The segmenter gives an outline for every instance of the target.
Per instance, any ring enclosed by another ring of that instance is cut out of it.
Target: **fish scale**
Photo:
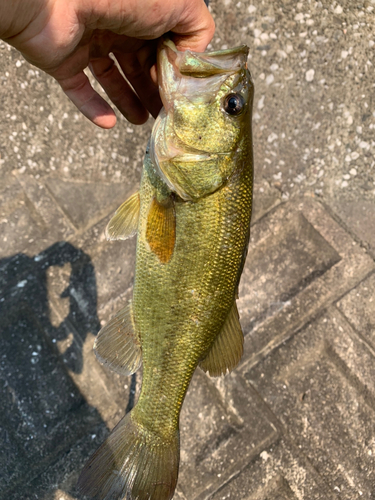
[[[159,434],[170,433],[169,425],[173,435],[178,426],[180,408],[194,370],[211,346],[232,305],[244,248],[249,234],[239,230],[249,226],[251,212],[252,158],[243,158],[244,169],[232,177],[224,187],[212,195],[196,202],[176,203],[177,237],[175,251],[169,264],[161,264],[155,255],[150,251],[145,237],[148,207],[154,194],[154,189],[145,170],[140,192],[142,201],[139,231],[137,245],[137,272],[135,281],[133,303],[136,324],[142,340],[143,378],[142,392],[136,408],[142,413],[141,422]],[[199,303],[191,294],[192,288],[199,297]],[[169,404],[159,405],[164,396]],[[197,273],[196,264],[201,261],[201,270]],[[172,313],[175,317],[171,319],[171,304],[176,304]],[[183,268],[191,270],[180,277]],[[173,356],[165,353],[167,345]],[[198,327],[193,318],[200,318]],[[233,243],[226,249],[228,240]],[[160,349],[155,349],[155,344],[160,345]],[[209,270],[203,270],[208,263]],[[150,407],[157,407],[156,412]],[[174,380],[173,386],[169,381]]]
[[[119,423],[85,466],[78,483],[80,492],[100,500],[172,500],[177,482],[179,463],[179,419],[181,407],[193,374],[198,365],[211,376],[223,375],[237,365],[243,352],[243,338],[236,303],[239,282],[246,256],[249,239],[252,197],[253,161],[251,130],[251,114],[253,88],[246,61],[248,49],[244,46],[222,51],[206,53],[178,52],[172,42],[168,39],[161,41],[158,51],[158,72],[160,92],[164,107],[155,123],[145,158],[140,190],[121,205],[107,226],[106,234],[109,239],[125,239],[137,233],[136,265],[133,298],[98,334],[94,347],[99,361],[122,375],[131,375],[143,364],[142,388],[137,404]]]

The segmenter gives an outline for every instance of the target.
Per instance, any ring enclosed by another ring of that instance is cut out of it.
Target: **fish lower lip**
[[[194,162],[204,161],[210,158],[210,154],[204,154],[185,153],[187,154],[177,155],[175,156],[170,158],[170,160],[177,160],[183,162]]]
[[[178,160],[184,162],[191,162],[195,161],[197,162],[201,161],[205,161],[209,159],[214,159],[215,157],[222,156],[227,156],[231,153],[230,152],[218,153],[212,153],[204,151],[198,151],[200,152],[192,153],[184,153],[180,155],[172,156],[168,159],[173,160]]]

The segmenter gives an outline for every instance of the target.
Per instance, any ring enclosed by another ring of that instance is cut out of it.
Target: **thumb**
[[[205,3],[201,0],[190,1],[186,2],[185,12],[176,26],[171,30],[173,34],[173,40],[178,50],[183,51],[188,49],[197,52],[204,52],[212,39],[215,31],[215,23]]]

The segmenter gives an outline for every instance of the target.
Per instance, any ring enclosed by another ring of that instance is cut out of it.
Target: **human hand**
[[[156,49],[159,36],[170,31],[178,50],[204,51],[214,32],[214,23],[203,0],[11,0],[0,0],[1,19],[0,24],[0,37],[20,51],[26,60],[45,71],[56,79],[66,94],[82,113],[95,124],[103,128],[112,128],[116,122],[116,116],[112,108],[92,87],[84,71],[88,66],[96,79],[119,110],[131,123],[140,124],[147,120],[149,111],[155,118],[161,107],[156,76]],[[122,76],[110,54],[114,55],[126,79]]]

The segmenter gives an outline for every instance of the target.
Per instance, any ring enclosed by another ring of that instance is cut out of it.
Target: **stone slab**
[[[220,379],[211,379],[199,369],[194,376],[185,401],[181,415],[181,460],[178,490],[186,499],[197,500],[207,499],[261,451],[278,439],[278,431],[273,417],[251,387],[236,373]]]
[[[281,194],[279,190],[272,186],[264,179],[260,177],[257,177],[257,172],[255,172],[254,184],[253,189],[253,202],[252,211],[251,224],[253,224],[269,211],[281,202]]]
[[[337,496],[333,493],[329,492],[312,466],[295,446],[290,443],[287,438],[283,438],[270,447],[263,449],[260,454],[231,480],[212,496],[212,500],[337,500]]]
[[[27,485],[21,486],[7,497],[0,496],[1,500],[42,500],[83,500],[82,496],[77,494],[76,485],[79,475],[89,455],[92,454],[109,433],[104,424],[94,426],[68,450],[59,454],[54,462],[49,465],[39,476],[30,481]]]
[[[351,231],[362,244],[366,246],[373,257],[375,257],[375,208],[374,195],[372,195],[372,199],[367,200],[360,197],[352,199],[342,196],[335,200],[330,200],[329,203],[333,208],[339,219],[343,221],[344,225]]]
[[[103,216],[115,211],[121,203],[127,199],[129,190],[129,186],[123,183],[119,183],[77,182],[69,181],[51,177],[43,180],[52,194],[57,203],[77,229],[85,228],[92,225],[102,218]]]
[[[283,219],[279,227],[272,226],[270,234],[253,236],[255,245],[250,247],[248,257],[240,290],[240,304],[247,317],[251,314],[248,329],[252,329],[258,324],[284,307],[297,295],[311,283],[321,276],[329,269],[341,260],[340,256],[335,250],[307,220],[299,209],[293,213],[293,207],[289,207],[290,216]],[[254,229],[256,233],[259,226]]]
[[[1,451],[1,459],[0,490],[3,495],[9,493],[31,478],[36,476],[60,453],[67,449],[94,424],[100,422],[100,418],[96,410],[87,404],[54,353],[45,337],[39,321],[26,304],[18,303],[16,308],[1,311],[2,320],[0,338],[1,347],[0,366],[0,382],[1,400],[0,425],[7,444]]]
[[[375,488],[375,445],[374,352],[364,345],[345,319],[333,306],[321,317],[307,326],[252,369],[246,371],[245,377],[251,382],[281,423],[284,433],[308,460],[328,487],[328,491],[335,493],[344,500],[359,498],[372,499]]]
[[[65,239],[72,235],[74,230],[69,221],[65,218],[63,213],[42,183],[35,180],[33,176],[21,175],[23,176],[16,176],[24,191],[27,198],[40,218],[45,230],[49,233],[45,241],[55,241],[59,239]]]
[[[363,339],[371,345],[375,351],[375,275],[372,274],[338,301],[337,305],[357,332],[361,335]]]
[[[238,307],[245,335],[245,353],[242,364],[253,365],[328,305],[352,288],[374,269],[374,263],[372,259],[328,213],[320,203],[309,197],[281,204],[253,225],[248,255],[240,285]]]
[[[92,258],[92,262],[95,268],[98,293],[97,301],[99,318],[100,317],[101,309],[106,307],[109,301],[113,298],[124,293],[128,289],[133,286],[135,267],[135,249],[136,241],[134,237],[132,240],[108,242],[102,246],[100,253],[94,254]]]
[[[4,258],[12,255],[14,247],[17,247],[23,249],[30,246],[30,244],[40,239],[42,235],[42,232],[35,222],[26,206],[20,206],[7,216],[0,221],[0,229],[2,242],[1,247],[0,256]]]
[[[42,229],[38,224],[39,218],[37,214],[33,211],[18,180],[12,175],[2,177],[2,183],[0,193],[0,198],[1,202],[0,207],[0,239],[1,243],[0,248],[0,258],[10,257],[14,252],[16,248],[20,251],[42,237]]]

